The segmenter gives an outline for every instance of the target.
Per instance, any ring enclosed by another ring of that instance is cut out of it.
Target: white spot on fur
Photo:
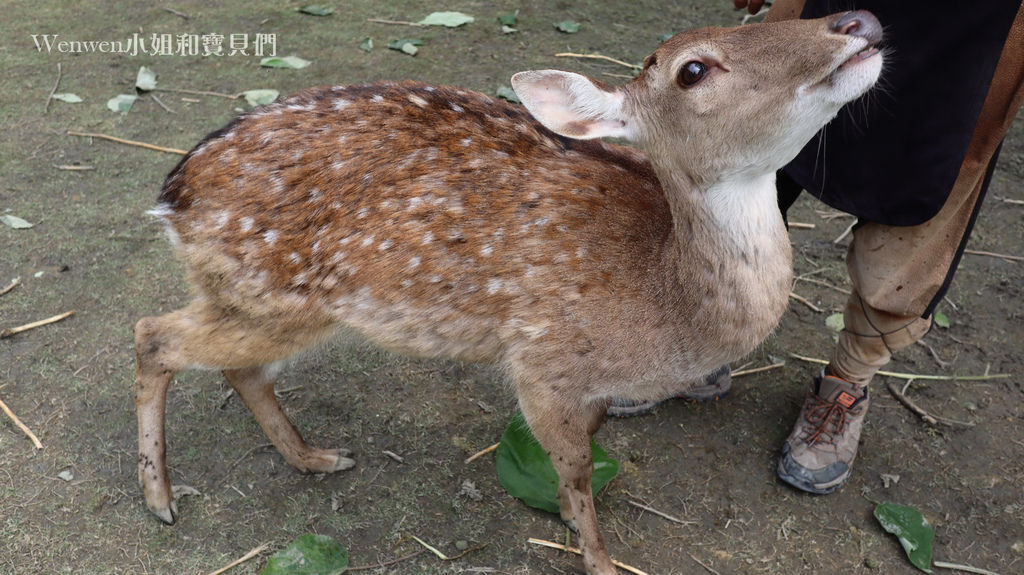
[[[414,94],[409,96],[409,101],[414,104],[421,107],[426,107],[429,103],[424,99]]]
[[[369,209],[365,207],[359,209],[356,215],[357,219],[363,219],[367,217],[369,213]]]
[[[402,288],[406,288],[406,289],[412,286],[413,282],[412,281],[407,279],[408,280],[404,280],[401,284]]]
[[[373,244],[374,240],[375,240],[375,236],[371,235],[361,241],[361,247],[367,247]]]
[[[489,245],[485,245],[482,249],[481,247],[480,254],[483,256],[490,256],[493,252],[493,247]]]
[[[429,244],[434,241],[435,237],[432,231],[428,231],[424,236],[422,241],[422,245],[426,245]]]
[[[239,222],[240,230],[243,232],[248,232],[252,229],[254,225],[254,221],[252,217],[246,216],[241,218]]]
[[[417,256],[415,256],[409,259],[409,267],[410,269],[414,269],[418,267],[421,263],[421,258]]]
[[[301,256],[296,252],[292,252],[289,256],[289,261],[290,261],[295,264],[297,264],[301,262]]]
[[[499,278],[493,278],[487,281],[487,293],[491,295],[498,293],[504,287],[504,283]]]
[[[453,102],[450,102],[449,105],[450,109],[451,109],[457,113],[462,113],[466,110]]]
[[[335,111],[339,111],[343,109],[348,106],[351,102],[343,98],[336,98],[332,106]]]
[[[273,245],[277,241],[278,237],[278,232],[275,230],[267,230],[263,235],[264,241],[269,245]]]
[[[371,99],[371,101],[375,103],[379,103],[384,101],[384,97],[379,94],[375,94]]]
[[[469,147],[472,143],[472,138],[466,138],[462,139],[460,143],[464,147]]]
[[[391,239],[386,239],[380,243],[377,250],[381,251],[385,251],[393,247],[394,243]]]

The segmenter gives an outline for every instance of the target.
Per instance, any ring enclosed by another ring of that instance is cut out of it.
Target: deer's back
[[[304,322],[340,320],[383,335],[429,319],[429,338],[463,341],[464,350],[440,349],[436,352],[476,357],[490,354],[467,351],[472,346],[495,347],[500,329],[523,329],[527,334],[546,332],[548,324],[564,320],[565,308],[597,295],[602,299],[646,297],[642,271],[648,270],[670,233],[671,223],[664,195],[645,157],[632,149],[562,138],[544,129],[522,109],[472,92],[407,83],[310,90],[242,117],[207,138],[176,167],[165,183],[158,211],[168,222],[195,286],[202,295],[252,316],[284,316]]]

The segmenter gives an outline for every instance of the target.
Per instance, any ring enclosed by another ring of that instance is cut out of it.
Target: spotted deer
[[[175,312],[139,320],[135,327],[139,474],[148,508],[170,525],[178,516],[166,466],[164,425],[167,389],[175,373],[188,368],[220,369],[287,462],[306,472],[336,472],[354,466],[347,450],[310,447],[288,420],[272,391],[281,362],[349,327],[387,349],[412,355],[499,363],[511,381],[527,423],[558,471],[561,517],[578,532],[588,574],[607,575],[615,572],[599,530],[591,493],[591,441],[612,398],[659,398],[752,351],[773,329],[787,305],[792,273],[788,236],[775,199],[774,174],[844,105],[874,85],[882,65],[879,22],[865,11],[819,19],[690,31],[674,36],[648,57],[638,78],[616,88],[574,73],[549,70],[517,73],[511,81],[526,109],[472,91],[407,82],[312,89],[245,114],[203,139],[168,175],[154,213],[164,220],[177,256],[184,261],[193,290],[191,303]],[[599,141],[614,136],[635,143],[640,150]]]

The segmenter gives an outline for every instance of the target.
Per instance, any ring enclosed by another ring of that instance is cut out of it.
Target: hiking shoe
[[[860,388],[840,378],[822,372],[814,381],[810,388],[796,425],[784,444],[777,471],[779,478],[795,487],[808,492],[819,494],[831,493],[840,487],[850,475],[857,450],[863,422],[869,403],[868,390],[866,386]]]
[[[617,417],[630,417],[644,414],[650,412],[659,404],[670,399],[677,398],[700,402],[705,402],[720,399],[729,393],[731,389],[731,372],[728,365],[724,365],[716,371],[705,377],[703,385],[691,388],[677,395],[661,399],[644,402],[638,402],[626,399],[614,399],[606,414]]]

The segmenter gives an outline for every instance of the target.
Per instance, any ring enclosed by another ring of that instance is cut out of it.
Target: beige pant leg
[[[841,334],[830,367],[832,373],[855,383],[866,384],[880,367],[889,361],[892,353],[917,341],[928,331],[931,319],[921,317],[942,287],[956,260],[961,241],[970,230],[972,215],[983,191],[983,184],[990,162],[1014,119],[1024,97],[1024,4],[1012,27],[959,174],[947,202],[934,218],[918,226],[894,227],[868,222],[857,229],[847,256],[847,263],[854,289],[844,311],[845,329]]]

